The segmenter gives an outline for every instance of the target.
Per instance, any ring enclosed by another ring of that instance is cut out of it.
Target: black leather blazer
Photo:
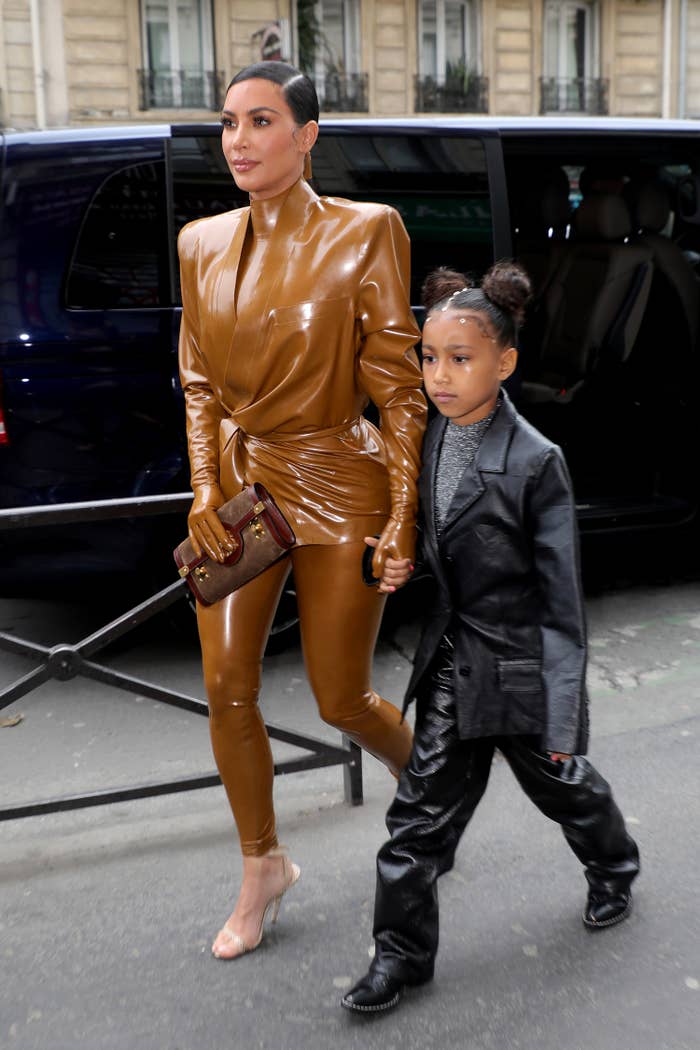
[[[435,601],[422,633],[403,707],[429,689],[430,667],[443,634],[450,628],[455,644],[454,688],[460,737],[469,738],[505,734],[538,734],[543,749],[568,753],[585,753],[588,737],[588,714],[585,684],[586,637],[580,573],[577,520],[569,475],[561,450],[520,417],[504,391],[503,401],[472,462],[460,482],[438,540],[434,519],[434,471],[447,419],[438,415],[427,432],[419,484],[422,534],[421,560],[437,582]]]

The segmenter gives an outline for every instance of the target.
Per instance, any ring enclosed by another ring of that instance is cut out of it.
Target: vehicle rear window
[[[110,175],[94,194],[84,217],[68,272],[65,288],[65,304],[70,308],[91,309],[156,307],[169,305],[165,173],[163,160],[127,166]]]
[[[479,275],[493,262],[492,221],[484,144],[479,138],[453,135],[361,134],[322,133],[312,153],[314,187],[319,194],[389,204],[399,211],[410,235],[412,250],[412,303],[420,302],[420,286],[428,272],[441,264]],[[176,235],[187,221],[247,204],[247,197],[237,190],[222,154],[219,136],[177,137],[171,141],[174,196],[174,223]]]

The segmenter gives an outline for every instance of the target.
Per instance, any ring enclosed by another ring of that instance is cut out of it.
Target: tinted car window
[[[65,288],[65,300],[68,307],[90,309],[154,307],[169,304],[164,161],[145,163],[124,167],[107,178],[93,196],[83,221],[70,265]]]
[[[563,448],[574,483],[581,519],[600,527],[681,520],[697,501],[697,483],[678,458],[680,449],[698,447],[698,417],[694,398],[699,379],[700,287],[696,274],[700,256],[700,214],[683,204],[685,189],[693,191],[700,166],[700,150],[695,136],[587,135],[504,136],[503,146],[515,256],[532,276],[534,294],[521,335],[521,386],[519,408],[528,419]]]
[[[481,139],[460,136],[398,135],[344,135],[331,133],[321,136],[313,152],[314,185],[321,194],[391,204],[401,214],[411,239],[412,253],[412,303],[420,300],[420,287],[426,274],[437,266],[446,265],[464,272],[481,273],[492,263],[492,223],[485,151]]]
[[[492,223],[484,144],[477,138],[453,136],[342,134],[330,132],[322,133],[312,155],[314,187],[320,194],[390,204],[400,212],[412,241],[412,303],[420,302],[420,285],[428,271],[441,264],[479,274],[492,263]],[[238,192],[222,155],[219,135],[175,137],[171,142],[175,233],[190,220],[247,204],[247,196]]]
[[[172,139],[170,145],[173,194],[173,223],[175,238],[185,224],[196,219],[221,213],[248,204],[248,195],[239,191],[227,166],[222,152],[220,133],[206,136],[179,136]],[[176,277],[176,302],[181,303],[179,288],[179,268],[175,257],[174,270]]]
[[[176,234],[188,221],[216,214],[248,204],[248,194],[239,191],[223,156],[220,134],[205,136],[194,136],[174,137],[170,143],[173,184],[174,214],[174,224]]]

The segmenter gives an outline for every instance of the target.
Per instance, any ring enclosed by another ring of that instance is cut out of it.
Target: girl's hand
[[[188,516],[189,537],[197,557],[204,553],[214,560],[224,562],[226,558],[234,549],[229,535],[215,511],[227,501],[218,486],[204,486],[196,491],[194,500]]]
[[[554,752],[548,752],[549,756],[552,761],[559,762],[564,762],[570,759],[573,755],[569,754]]]
[[[384,562],[382,575],[378,583],[377,590],[381,593],[392,593],[407,583],[411,576],[413,568],[410,558],[396,559],[388,556]],[[365,538],[365,543],[369,546],[376,549],[380,542],[377,538],[370,536]]]
[[[373,575],[378,579],[382,579],[384,575],[384,567],[387,559],[392,559],[396,561],[408,561],[410,565],[414,563],[417,532],[414,524],[408,524],[390,517],[382,532],[378,542],[371,544],[376,548],[372,562]]]

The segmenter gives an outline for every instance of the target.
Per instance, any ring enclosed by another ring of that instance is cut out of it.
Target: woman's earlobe
[[[319,132],[319,125],[314,121],[310,121],[303,127],[302,140],[302,148],[306,151],[310,151],[317,141]]]

